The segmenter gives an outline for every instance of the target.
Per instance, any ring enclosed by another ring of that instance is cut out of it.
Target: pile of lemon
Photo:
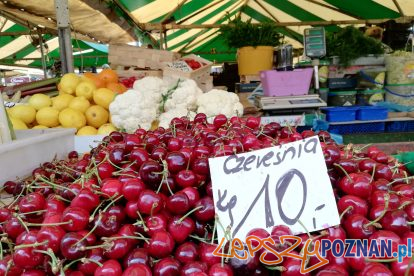
[[[117,129],[110,123],[109,105],[117,94],[109,88],[97,88],[93,80],[84,76],[81,77],[72,73],[68,73],[63,76],[58,86],[59,91],[59,95],[52,98],[44,94],[36,94],[31,96],[27,104],[20,104],[6,110],[15,129],[26,129],[30,128],[34,129],[63,127],[64,128],[73,128],[77,129],[77,135],[106,135]]]

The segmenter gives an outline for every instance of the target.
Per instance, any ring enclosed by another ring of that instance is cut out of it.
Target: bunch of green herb
[[[280,45],[283,37],[278,31],[278,27],[270,21],[264,22],[260,24],[252,24],[250,19],[247,21],[242,21],[240,17],[238,17],[231,21],[226,25],[221,27],[220,31],[223,37],[229,46],[233,48],[239,48],[247,46],[276,46]]]
[[[352,26],[347,26],[337,33],[328,33],[326,37],[327,51],[328,56],[338,56],[340,65],[344,66],[348,66],[354,60],[360,57],[370,55],[370,54],[377,55],[383,54],[384,50],[381,42],[373,38],[365,36],[361,31],[356,28]]]

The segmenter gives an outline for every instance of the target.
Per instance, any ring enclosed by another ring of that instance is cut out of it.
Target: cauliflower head
[[[112,123],[119,129],[124,130],[130,134],[139,128],[150,129],[152,122],[156,119],[157,115],[158,104],[154,101],[152,97],[148,97],[148,93],[142,93],[135,90],[129,90],[115,97],[114,101],[110,104],[109,109],[111,116]]]
[[[174,109],[186,109],[194,112],[197,108],[197,98],[203,94],[202,90],[198,87],[196,82],[191,79],[179,79],[173,84],[172,88],[177,87],[173,90],[165,90],[164,94],[167,98],[164,106],[164,110],[167,111]]]
[[[243,106],[240,102],[238,97],[236,93],[229,92],[222,90],[214,89],[210,91],[199,96],[197,100],[198,110],[197,108],[197,113],[202,113],[206,114],[208,118],[212,118],[218,114],[222,114],[229,118],[236,116],[243,116]]]

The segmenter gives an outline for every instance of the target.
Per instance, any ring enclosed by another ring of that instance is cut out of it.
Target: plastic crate
[[[308,94],[313,72],[313,68],[304,68],[302,69],[296,69],[292,71],[280,71],[272,70],[264,71],[260,72],[260,78],[263,86],[264,96],[291,96],[304,95]]]
[[[331,122],[337,122],[354,121],[356,118],[356,113],[358,109],[357,107],[329,107],[325,108],[321,108],[321,111],[326,114],[326,121]]]
[[[356,119],[359,120],[383,120],[387,118],[388,116],[388,109],[386,108],[374,106],[362,106],[360,107],[359,107],[356,113]]]
[[[360,123],[354,124],[334,125],[330,125],[328,131],[334,133],[339,134],[343,134],[364,133],[381,133],[385,131],[385,122],[375,122],[373,123]]]
[[[414,131],[414,121],[395,121],[391,122],[387,122],[386,127],[386,131],[389,132],[407,132]]]

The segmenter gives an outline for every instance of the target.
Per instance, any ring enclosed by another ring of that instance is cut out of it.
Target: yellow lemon
[[[107,110],[102,107],[98,105],[94,105],[89,107],[85,113],[88,125],[98,128],[102,125],[108,122],[109,114]]]
[[[95,83],[94,82],[89,80],[90,81],[82,81],[77,85],[76,90],[76,96],[84,96],[86,99],[91,100],[93,97],[93,93],[96,89]]]
[[[31,96],[28,102],[29,104],[37,110],[39,110],[44,107],[47,107],[52,105],[52,101],[49,96],[48,96],[44,94],[33,94],[35,95]]]
[[[63,128],[74,128],[79,129],[86,125],[86,119],[83,113],[77,110],[70,108],[66,108],[60,112],[59,115],[59,121]]]
[[[93,99],[96,104],[101,106],[105,108],[105,109],[109,109],[109,106],[112,101],[113,101],[116,94],[111,90],[106,88],[100,88],[96,90],[95,90],[93,94]]]
[[[74,97],[74,96],[67,94],[61,94],[57,96],[52,98],[52,106],[60,111],[68,107],[69,105],[69,104]]]
[[[81,111],[83,113],[85,113],[88,108],[89,108],[90,104],[90,102],[83,96],[79,96],[81,97],[76,97],[71,100],[68,107],[72,108],[73,109]]]
[[[13,129],[17,130],[28,129],[27,125],[20,119],[12,117],[11,115],[9,118],[12,124],[13,128]]]
[[[59,110],[55,108],[51,107],[44,107],[37,112],[36,116],[36,120],[38,124],[43,125],[47,127],[55,127],[59,125]]]
[[[36,114],[36,109],[33,107],[29,105],[16,105],[11,108],[10,107],[9,114],[14,118],[22,120],[25,124],[29,124],[33,122],[34,122]]]
[[[37,125],[32,128],[33,129],[46,129],[49,127],[42,125]]]
[[[85,126],[81,128],[80,128],[77,133],[77,135],[81,136],[85,136],[96,135],[97,133],[97,129],[91,126]]]
[[[77,86],[79,83],[81,79],[80,77],[73,73],[67,73],[62,77],[60,82],[59,85],[59,91],[69,94],[74,94]]]
[[[118,131],[117,130],[114,125],[113,125],[110,123],[106,123],[99,127],[97,134],[100,135],[107,135],[114,131]]]

